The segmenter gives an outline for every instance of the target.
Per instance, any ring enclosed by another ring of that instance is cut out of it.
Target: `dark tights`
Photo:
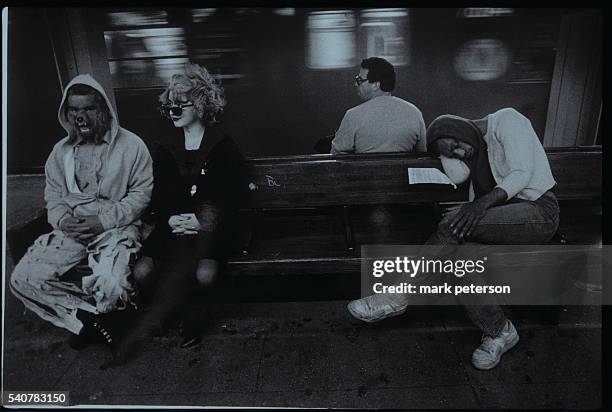
[[[147,304],[131,329],[122,340],[115,354],[115,360],[117,364],[124,363],[140,341],[147,337],[165,330],[170,322],[185,313],[190,320],[193,328],[193,322],[197,322],[198,309],[201,305],[202,292],[207,289],[214,283],[218,276],[220,263],[216,260],[210,259],[197,260],[186,257],[164,260],[154,260],[149,257],[145,256],[138,261],[133,270],[133,274],[140,289],[148,292]]]

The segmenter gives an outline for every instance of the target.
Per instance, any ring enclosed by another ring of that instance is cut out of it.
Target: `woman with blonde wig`
[[[207,300],[204,291],[208,291],[219,276],[223,263],[226,259],[233,230],[231,223],[236,220],[231,218],[248,197],[247,175],[242,154],[231,138],[221,130],[220,122],[226,102],[222,88],[206,69],[194,64],[186,63],[184,72],[172,76],[169,86],[159,97],[162,115],[170,121],[173,127],[159,139],[160,143],[154,155],[154,187],[150,209],[156,227],[144,243],[141,257],[134,267],[134,277],[141,289],[152,289],[150,304],[135,329],[132,338],[149,333],[149,329],[164,328],[173,315],[182,314],[182,332],[184,339],[180,347],[189,347],[199,342],[202,328],[201,304]],[[122,349],[126,349],[130,342],[129,337]]]

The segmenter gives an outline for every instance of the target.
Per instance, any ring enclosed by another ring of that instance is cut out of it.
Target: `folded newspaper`
[[[457,186],[448,178],[448,176],[436,168],[408,168],[408,180],[409,184],[445,184],[452,185],[456,190]]]

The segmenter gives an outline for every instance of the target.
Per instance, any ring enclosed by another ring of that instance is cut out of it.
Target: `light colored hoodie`
[[[487,145],[487,152],[492,174],[499,188],[503,189],[507,194],[508,200],[514,197],[525,200],[534,201],[541,197],[544,193],[554,187],[556,182],[552,174],[547,155],[529,119],[513,108],[503,108],[487,116],[487,130],[483,138]],[[467,180],[470,174],[469,167],[462,161],[441,156],[441,160],[444,171],[455,184],[460,184]],[[474,199],[473,189],[470,184],[470,202]]]
[[[111,126],[106,137],[109,142],[105,155],[104,168],[101,172],[96,195],[82,193],[79,189],[74,174],[74,155],[77,142],[69,143],[69,136],[65,137],[56,144],[48,158],[45,166],[46,184],[44,193],[48,214],[48,222],[55,229],[59,229],[59,224],[62,219],[69,216],[98,215],[104,230],[140,224],[140,217],[150,201],[153,186],[152,159],[144,142],[135,134],[119,126],[116,115],[103,88],[89,73],[77,76],[66,86],[58,112],[58,120],[68,133],[70,129],[66,115],[67,91],[77,83],[92,87],[104,97],[111,115]]]

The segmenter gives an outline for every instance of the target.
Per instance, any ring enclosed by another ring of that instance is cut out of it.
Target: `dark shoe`
[[[83,332],[84,327],[79,334],[71,334],[67,341],[68,345],[74,350],[81,350],[89,346],[92,342],[91,337],[84,333]]]
[[[112,358],[100,366],[101,370],[117,367],[126,364],[135,350],[138,340],[138,336],[134,329],[139,313],[135,306],[130,306],[125,309],[120,311],[114,311],[107,314],[99,315],[94,325],[100,336],[102,336],[110,347]]]
[[[77,311],[77,318],[82,322],[83,327],[78,337],[74,339],[77,347],[83,346],[79,344],[89,341],[89,343],[100,342],[112,346],[116,343],[117,339],[123,335],[132,322],[136,312],[132,306],[124,310],[95,315],[89,312],[80,310]]]
[[[80,320],[83,325],[79,334],[77,335],[73,335],[69,338],[68,343],[70,347],[76,350],[80,350],[94,343],[100,343],[105,342],[102,335],[100,335],[94,324],[96,322],[97,316],[89,312],[81,310],[77,310],[76,317]]]

